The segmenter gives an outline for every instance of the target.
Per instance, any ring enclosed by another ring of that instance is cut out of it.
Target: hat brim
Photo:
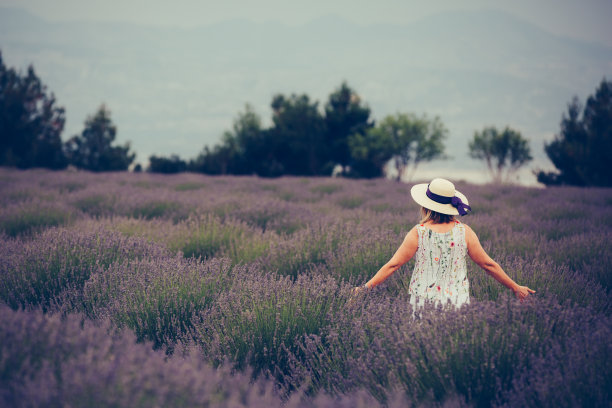
[[[429,198],[426,194],[428,186],[428,183],[414,185],[411,189],[411,195],[415,202],[423,207],[442,214],[453,215],[459,215],[458,210],[451,204],[442,204],[434,201]],[[465,205],[469,203],[465,195],[455,189],[455,196],[459,197]]]

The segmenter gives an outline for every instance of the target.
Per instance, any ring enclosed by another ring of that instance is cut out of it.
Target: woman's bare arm
[[[520,286],[508,276],[498,263],[495,262],[485,251],[482,247],[477,236],[469,226],[466,225],[466,241],[468,249],[468,254],[473,261],[500,283],[513,291],[516,297],[522,301],[525,298],[531,293],[535,293],[535,291],[525,286]]]
[[[398,269],[412,258],[416,252],[418,245],[418,235],[416,227],[413,227],[408,233],[400,246],[391,259],[366,283],[366,287],[371,288],[378,285],[383,282]]]

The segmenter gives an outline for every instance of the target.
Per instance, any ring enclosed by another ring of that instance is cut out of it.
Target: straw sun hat
[[[411,196],[421,206],[431,210],[442,214],[455,215],[465,215],[472,210],[465,195],[456,190],[453,183],[445,179],[437,178],[428,183],[418,184],[413,186],[411,190]]]

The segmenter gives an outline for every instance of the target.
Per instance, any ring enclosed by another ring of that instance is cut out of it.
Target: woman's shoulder
[[[466,231],[469,231],[473,233],[473,231],[471,227],[467,224],[460,222],[457,221],[459,225],[460,224],[463,228],[465,228]]]
[[[462,223],[461,224],[465,231],[465,239],[469,247],[472,242],[473,242],[478,239],[477,235],[469,225]]]
[[[407,233],[410,234],[418,233],[418,231],[424,228],[425,228],[422,223],[418,223],[420,224],[416,224],[410,229],[411,230]]]
[[[465,229],[466,233],[467,232],[469,231],[473,233],[473,231],[469,225],[465,223],[461,222],[457,220],[455,220],[456,226],[457,226],[461,228]]]

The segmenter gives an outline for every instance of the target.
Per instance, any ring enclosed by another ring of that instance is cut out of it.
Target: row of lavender
[[[416,321],[409,307],[406,287],[412,265],[405,267],[380,288],[363,296],[351,297],[351,285],[364,282],[388,259],[416,219],[417,209],[409,198],[409,186],[383,181],[284,178],[275,180],[218,177],[64,173],[0,171],[1,202],[0,297],[9,307],[1,310],[3,333],[1,354],[19,356],[0,362],[1,396],[6,401],[38,404],[32,389],[49,390],[37,396],[46,404],[67,405],[123,389],[114,405],[234,404],[298,405],[313,397],[320,404],[388,403],[393,404],[534,405],[606,405],[610,402],[611,260],[612,191],[607,190],[535,189],[457,184],[473,204],[474,214],[465,219],[479,235],[486,249],[520,282],[538,290],[537,296],[523,306],[508,297],[501,287],[474,267],[470,269],[473,303],[457,312],[428,311]],[[216,372],[209,365],[246,370],[263,381],[251,384],[247,375],[229,376],[226,368]],[[144,344],[130,345],[131,333]],[[167,359],[150,348],[165,350]]]

